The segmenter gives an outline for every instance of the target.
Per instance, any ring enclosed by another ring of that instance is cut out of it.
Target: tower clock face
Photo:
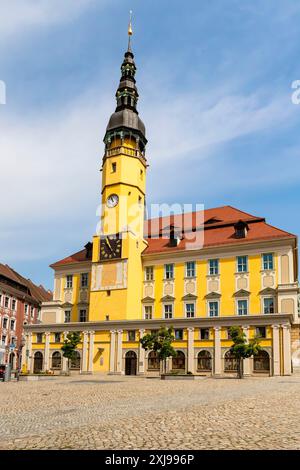
[[[121,258],[122,254],[122,239],[118,236],[120,235],[108,235],[110,236],[105,236],[101,238],[100,247],[100,259],[103,260],[108,260],[117,259]]]
[[[118,202],[119,202],[119,198],[117,194],[110,194],[112,195],[108,196],[106,203],[107,207],[112,208],[116,206],[117,206]]]

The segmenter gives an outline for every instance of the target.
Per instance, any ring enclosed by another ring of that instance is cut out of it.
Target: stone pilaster
[[[115,336],[116,332],[115,330],[110,330],[110,367],[109,371],[111,374],[115,373],[115,354],[116,344],[116,340]]]
[[[85,331],[83,333],[83,341],[82,360],[82,367],[81,369],[83,373],[87,373],[88,371],[88,333],[89,332]]]
[[[43,369],[44,371],[48,371],[50,368],[50,332],[45,332],[45,339],[44,358],[44,364]]]
[[[291,375],[291,338],[290,325],[284,324],[283,326],[282,324],[283,334],[283,375]]]
[[[117,362],[116,371],[119,375],[120,374],[123,372],[122,369],[122,338],[123,330],[118,330],[117,333]]]
[[[144,375],[145,371],[145,351],[141,344],[142,343],[139,343],[139,347],[138,372],[139,375]],[[145,332],[145,329],[140,329],[139,332],[139,339],[140,339],[144,336]]]
[[[64,357],[62,357],[62,373],[67,373],[68,369],[68,359]],[[67,338],[68,332],[69,331],[65,331],[63,334],[63,341]]]
[[[25,335],[25,343],[22,349],[21,366],[22,371],[29,371],[28,364],[27,350],[29,354],[29,350],[28,348],[29,340],[29,335],[27,332]]]
[[[249,358],[245,358],[243,362],[244,370],[244,376],[250,376],[252,372],[251,367],[251,359]],[[249,341],[249,326],[243,326],[242,328],[244,333],[246,336],[247,341]]]
[[[273,335],[272,333],[273,345],[273,375],[275,376],[279,376],[280,374],[280,356],[279,335],[279,325],[272,325]]]
[[[90,337],[89,342],[89,358],[88,371],[89,373],[93,373],[93,367],[94,349],[94,336],[95,332],[94,331],[90,331],[89,333]]]
[[[221,327],[214,327],[214,375],[216,376],[220,376],[222,372],[222,368],[221,347]]]
[[[188,336],[188,353],[187,372],[189,372],[194,373],[195,371],[194,350],[194,328],[187,328]]]

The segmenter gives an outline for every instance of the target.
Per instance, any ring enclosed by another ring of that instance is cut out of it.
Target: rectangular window
[[[8,319],[7,318],[3,318],[3,320],[2,325],[3,329],[7,329],[8,323]]]
[[[152,318],[152,307],[151,305],[149,306],[145,306],[144,310],[145,312],[145,319],[147,320],[151,320]]]
[[[165,267],[165,279],[174,279],[174,264],[166,264]]]
[[[263,270],[272,270],[274,269],[273,254],[271,253],[266,253],[262,255],[262,266]]]
[[[12,299],[12,310],[15,311],[16,309],[16,300],[14,299]]]
[[[188,278],[195,277],[196,273],[195,266],[195,262],[193,261],[186,263],[186,277]]]
[[[178,340],[183,340],[183,329],[175,329],[175,339]]]
[[[112,172],[115,173],[117,168],[117,163],[113,162],[112,165]]]
[[[37,333],[36,337],[37,343],[42,343],[43,341],[43,333]]]
[[[218,275],[219,273],[219,260],[217,259],[210,259],[209,262],[209,275]]]
[[[165,319],[169,319],[173,317],[173,305],[171,304],[168,304],[164,305],[164,315]]]
[[[128,333],[128,341],[135,341],[136,339],[136,334],[135,330],[129,330]]]
[[[274,299],[275,298],[271,297],[269,298],[264,298],[263,300],[264,310],[264,314],[273,314],[275,312]]]
[[[25,310],[24,311],[25,315],[28,315],[28,304],[25,304],[25,308],[24,306]]]
[[[73,275],[67,275],[66,278],[66,288],[72,288],[73,286]]]
[[[227,330],[227,339],[231,340],[232,339],[230,330],[230,326],[229,328],[227,328],[226,332]]]
[[[2,295],[0,293],[0,306],[2,306]]]
[[[71,320],[71,312],[70,310],[66,310],[64,313],[64,321],[65,323],[69,323]]]
[[[210,301],[209,304],[209,316],[212,317],[217,317],[219,314],[219,303],[216,301]]]
[[[11,318],[10,325],[11,330],[13,330],[14,332],[15,328],[15,321],[16,320],[12,319]]]
[[[201,328],[200,331],[200,339],[203,340],[209,340],[209,329],[207,328]]]
[[[9,308],[9,297],[5,297],[5,305],[4,303],[5,308]]]
[[[61,341],[61,334],[59,333],[55,333],[54,336],[54,342],[56,343],[60,343]]]
[[[2,337],[2,344],[5,345],[6,345],[6,337],[4,334]]]
[[[88,273],[82,273],[81,276],[81,287],[84,288],[88,287],[88,283],[89,277]]]
[[[248,313],[248,300],[244,299],[242,300],[238,300],[237,303],[237,311],[238,315],[242,316],[243,315],[247,315]]]
[[[238,256],[237,259],[237,272],[247,272],[248,270],[248,256]]]
[[[86,309],[82,309],[81,311],[80,309],[79,320],[81,322],[86,322],[87,320],[87,311]]]
[[[187,319],[188,318],[194,318],[195,314],[195,304],[193,303],[189,303],[185,305],[185,310]]]
[[[256,336],[257,336],[261,338],[266,338],[266,327],[256,327]]]
[[[153,281],[154,277],[154,271],[153,266],[149,266],[145,268],[145,280],[148,281]]]
[[[34,316],[34,307],[31,307],[31,318],[35,317]]]

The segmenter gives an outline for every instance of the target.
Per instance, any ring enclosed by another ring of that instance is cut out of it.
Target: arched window
[[[266,372],[270,371],[270,360],[268,352],[264,350],[262,350],[256,355],[254,355],[254,371],[266,371]]]
[[[157,354],[155,351],[151,351],[148,356],[148,370],[159,370],[160,368],[160,362]]]
[[[229,350],[225,353],[224,360],[224,371],[237,371],[237,360],[232,354]]]
[[[176,350],[177,354],[176,356],[172,358],[172,369],[177,370],[185,370],[185,354],[181,351],[177,351]]]
[[[57,351],[52,354],[52,369],[61,369],[62,362],[61,353]]]
[[[212,358],[210,352],[206,350],[205,350],[198,352],[198,362],[197,360],[198,370],[201,371],[211,371],[212,369]]]
[[[80,370],[81,360],[80,353],[77,351],[75,351],[75,355],[74,356],[72,360],[71,358],[70,369],[76,370]]]

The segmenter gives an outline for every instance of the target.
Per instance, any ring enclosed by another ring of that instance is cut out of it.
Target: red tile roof
[[[19,296],[23,297],[24,295],[28,298],[39,303],[46,301],[52,300],[53,296],[51,291],[47,291],[42,285],[38,286],[33,283],[30,279],[26,279],[9,266],[0,263],[0,282],[2,290],[8,289],[12,295]],[[12,284],[9,284],[5,281],[12,281]]]
[[[284,239],[296,239],[297,236],[267,224],[264,218],[254,216],[231,206],[224,206],[216,208],[208,209],[201,212],[195,212],[183,215],[181,214],[168,217],[162,217],[145,221],[145,237],[148,243],[148,246],[143,253],[145,255],[157,253],[170,253],[187,249],[188,247],[192,249],[206,248],[223,245],[252,243],[267,240]],[[85,249],[51,265],[54,268],[64,265],[72,264],[88,260],[91,260],[91,256],[87,256],[87,250]],[[182,238],[176,247],[170,247],[168,238],[165,236],[169,231],[170,226],[174,226],[180,233],[183,226],[184,228],[184,233]],[[247,236],[239,239],[235,237],[234,225],[241,220],[248,224]],[[203,247],[200,243],[201,239],[200,235],[202,226],[204,226],[204,232]],[[196,244],[188,246],[193,241],[190,235],[195,232]],[[165,235],[159,238],[159,234]]]

